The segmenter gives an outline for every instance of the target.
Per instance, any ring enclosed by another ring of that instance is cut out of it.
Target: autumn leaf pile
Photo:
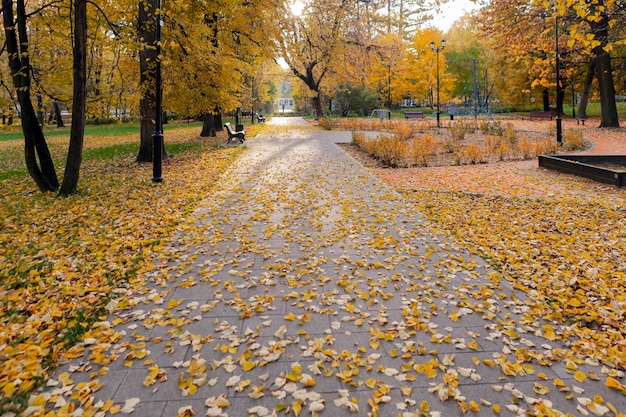
[[[560,323],[569,325],[556,332],[546,325],[536,331],[548,339],[570,341],[575,356],[592,358],[616,368],[626,369],[626,328],[624,322],[626,310],[626,226],[624,206],[618,207],[600,201],[586,204],[575,201],[536,200],[447,192],[418,191],[406,193],[434,222],[434,229],[452,236],[486,259],[514,282],[516,287],[530,295],[526,320],[530,323]]]
[[[3,413],[17,410],[24,406],[30,392],[47,379],[61,357],[72,357],[72,347],[89,327],[106,313],[107,304],[128,287],[137,285],[145,272],[153,268],[151,260],[181,221],[210,191],[218,177],[238,151],[234,148],[218,150],[195,137],[193,151],[173,154],[164,163],[165,182],[157,185],[151,182],[151,165],[140,165],[134,162],[135,153],[103,159],[90,159],[84,162],[78,194],[65,199],[50,193],[44,195],[37,193],[31,180],[25,176],[3,180],[0,209],[0,383],[0,409]],[[5,156],[2,161],[4,172],[19,171],[24,158],[16,158],[22,145],[22,140],[0,141]],[[86,137],[86,149],[118,145],[138,140],[135,134],[121,137]],[[177,129],[167,135],[167,144],[187,143],[198,133],[188,129]],[[54,153],[67,146],[67,138],[54,137],[50,143]]]

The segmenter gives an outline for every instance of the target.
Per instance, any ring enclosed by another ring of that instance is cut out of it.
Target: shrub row
[[[513,124],[489,119],[474,121],[458,120],[450,123],[446,129],[435,129],[429,121],[407,122],[402,120],[364,119],[340,120],[333,127],[353,130],[353,142],[371,156],[386,165],[392,167],[477,164],[481,163],[532,159],[541,154],[558,152],[559,148],[549,131],[540,139],[531,139],[514,129]],[[584,141],[581,130],[569,129],[564,132],[564,148],[568,150],[582,149]],[[375,137],[359,133],[367,130],[382,132]],[[472,135],[469,139],[468,133]]]

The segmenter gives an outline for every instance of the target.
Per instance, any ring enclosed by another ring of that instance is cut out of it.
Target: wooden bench
[[[585,124],[586,119],[587,121],[587,117],[578,117],[577,120],[577,124],[582,124],[584,126]]]
[[[424,116],[423,112],[404,112],[404,115],[405,119],[417,118],[422,119],[420,118],[424,118]]]
[[[553,118],[553,112],[551,111],[531,111],[530,114],[530,120],[537,119],[548,119],[552,120]]]
[[[254,114],[256,117],[258,122],[261,123],[265,123],[265,120],[264,116],[258,113],[254,112]]]
[[[225,123],[224,126],[227,130],[228,135],[228,139],[227,144],[229,144],[235,139],[236,139],[240,142],[239,143],[243,144],[245,140],[245,130],[238,131],[234,131],[231,127],[231,123]]]

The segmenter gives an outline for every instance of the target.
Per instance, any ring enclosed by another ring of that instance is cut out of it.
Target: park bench
[[[404,115],[405,119],[409,119],[414,118],[418,119],[424,118],[424,116],[423,112],[404,112]]]
[[[577,120],[577,124],[582,124],[584,127],[585,123],[585,122],[587,119],[586,115],[585,117],[578,117]]]
[[[227,144],[231,143],[235,138],[239,141],[239,143],[243,144],[245,140],[245,132],[244,130],[236,131],[233,130],[230,123],[225,123],[224,125],[227,130],[228,135],[228,139]]]
[[[254,112],[254,114],[256,117],[258,122],[261,123],[265,123],[265,120],[264,116],[258,113]]]
[[[552,120],[553,116],[553,115],[552,111],[531,111],[530,114],[530,120],[537,119],[548,119]]]

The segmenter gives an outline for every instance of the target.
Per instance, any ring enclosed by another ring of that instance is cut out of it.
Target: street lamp
[[[437,110],[436,114],[437,122],[437,127],[440,128],[440,86],[439,63],[439,52],[445,48],[446,41],[442,38],[440,46],[435,46],[435,42],[431,40],[430,46],[432,51],[436,53],[436,57],[437,87],[436,85],[437,91]]]
[[[560,60],[559,47],[558,36],[559,38],[558,29],[558,20],[559,16],[557,15],[555,18],[555,50],[556,54],[555,58],[556,64],[555,63],[556,69],[556,105],[557,109],[556,122],[556,138],[558,145],[562,145],[562,120],[561,115],[562,101],[562,97],[560,81]]]
[[[155,131],[153,135],[153,173],[152,182],[163,182],[162,171],[162,156],[163,142],[162,119],[162,86],[161,63],[161,34],[163,23],[161,7],[161,0],[155,0],[156,10],[156,52],[155,87]]]

